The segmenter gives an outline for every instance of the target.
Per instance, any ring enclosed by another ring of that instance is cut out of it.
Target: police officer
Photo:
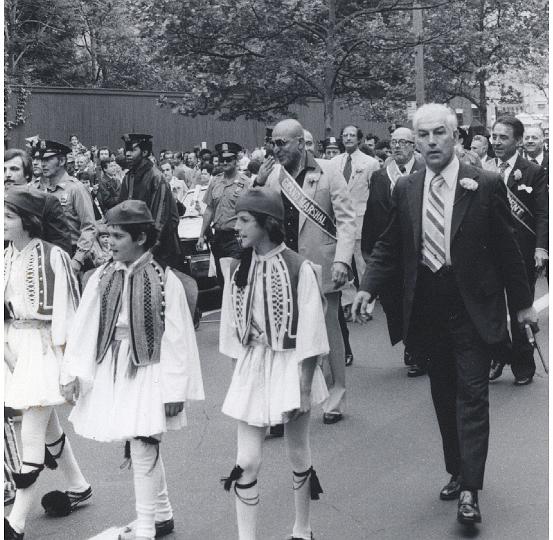
[[[182,260],[180,246],[177,233],[178,229],[179,219],[177,208],[170,186],[164,178],[162,173],[155,167],[150,158],[152,154],[152,136],[144,134],[126,134],[121,137],[125,143],[125,153],[129,169],[123,180],[120,191],[119,202],[131,199],[141,200],[145,202],[154,218],[156,227],[160,234],[158,242],[152,250],[157,260],[179,270],[183,269],[184,261]]]
[[[204,213],[200,236],[196,246],[199,251],[205,250],[206,234],[210,234],[212,227],[215,231],[209,238],[212,253],[215,260],[218,283],[222,285],[223,279],[219,262],[220,258],[225,257],[240,258],[241,248],[234,231],[235,209],[236,201],[243,191],[249,188],[251,183],[250,179],[239,171],[237,165],[237,154],[242,149],[240,145],[228,142],[215,145],[223,172],[214,178],[210,184],[204,199],[207,208]]]
[[[79,272],[86,256],[93,244],[96,233],[94,215],[91,196],[86,187],[76,179],[68,174],[66,170],[67,157],[72,150],[63,144],[47,140],[40,140],[36,147],[42,162],[43,175],[48,181],[46,191],[58,199],[63,209],[71,235],[71,266],[75,272]]]

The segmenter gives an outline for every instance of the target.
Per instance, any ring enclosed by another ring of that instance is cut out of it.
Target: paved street
[[[390,347],[382,311],[378,305],[368,326],[350,325],[355,362],[348,370],[348,406],[346,420],[334,426],[323,426],[321,409],[314,411],[312,422],[313,463],[325,492],[313,506],[312,523],[317,540],[438,540],[460,538],[479,538],[489,540],[529,539],[540,540],[548,537],[548,379],[540,363],[532,386],[516,388],[509,368],[490,388],[491,406],[491,436],[485,487],[480,497],[484,523],[475,530],[466,530],[456,523],[456,502],[440,502],[437,492],[448,479],[443,466],[440,438],[432,406],[427,378],[408,379],[402,362],[403,346]],[[165,437],[162,448],[177,528],[170,540],[235,540],[234,498],[223,490],[218,479],[228,474],[235,463],[235,423],[219,411],[231,374],[231,362],[217,353],[218,324],[206,320],[217,320],[217,313],[203,319],[198,335],[207,401],[188,407],[189,428]],[[118,469],[123,459],[123,445],[94,443],[74,435],[71,428],[67,429],[77,456],[95,491],[91,503],[64,519],[49,519],[36,508],[28,521],[25,539],[86,540],[113,526],[123,525],[135,518],[131,471]],[[270,440],[265,444],[264,465],[259,479],[261,494],[259,539],[282,540],[291,530],[293,515],[291,476],[283,440]],[[60,476],[49,470],[40,476],[40,493],[63,486]],[[538,340],[547,359],[548,353],[548,309],[541,312]],[[539,283],[536,299],[548,293],[544,280]],[[61,408],[65,426],[69,407]]]

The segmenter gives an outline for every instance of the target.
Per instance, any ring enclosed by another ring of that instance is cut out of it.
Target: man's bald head
[[[298,168],[305,155],[304,130],[301,124],[295,119],[287,119],[280,122],[273,128],[272,137],[274,145],[274,155],[282,166],[291,174],[297,173]]]
[[[276,125],[273,129],[272,138],[274,140],[278,138],[282,138],[289,139],[295,137],[299,137],[303,138],[304,130],[302,125],[297,120],[293,119],[285,119],[276,124]]]

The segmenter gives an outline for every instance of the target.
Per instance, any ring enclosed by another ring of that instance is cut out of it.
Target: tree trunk
[[[326,42],[326,62],[324,74],[324,94],[323,98],[325,127],[325,138],[329,137],[333,132],[334,120],[335,82],[334,84],[335,68],[335,37],[336,15],[336,0],[328,0],[329,17],[328,20],[328,30]]]
[[[479,108],[481,117],[481,121],[484,126],[488,125],[487,124],[487,103],[486,84],[485,75],[482,74],[478,76],[477,80],[479,85]]]

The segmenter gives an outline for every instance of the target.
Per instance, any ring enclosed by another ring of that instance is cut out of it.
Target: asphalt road
[[[476,530],[466,529],[456,523],[456,502],[440,502],[437,492],[448,479],[443,466],[440,438],[432,407],[427,377],[408,379],[402,360],[403,347],[390,348],[381,308],[377,305],[372,322],[365,326],[350,325],[355,362],[348,370],[348,405],[345,420],[333,426],[322,425],[322,411],[314,410],[312,422],[313,460],[325,493],[313,504],[312,523],[317,540],[436,540],[466,538],[493,540],[547,539],[548,529],[548,379],[540,364],[532,386],[514,387],[509,368],[490,388],[491,410],[491,435],[484,490],[479,497],[484,521]],[[228,474],[235,460],[235,425],[219,411],[231,376],[231,363],[217,352],[218,326],[216,313],[205,318],[197,332],[207,398],[205,402],[192,404],[188,409],[189,427],[165,437],[162,448],[176,523],[176,531],[168,540],[235,540],[234,498],[222,490],[219,478]],[[81,540],[91,538],[111,527],[123,525],[135,519],[131,471],[118,469],[123,459],[123,445],[94,443],[74,435],[65,419],[69,409],[63,406],[60,410],[79,461],[95,492],[89,504],[63,519],[46,518],[37,505],[29,519],[25,539]],[[259,539],[280,540],[290,533],[294,515],[290,472],[283,440],[266,441],[263,466],[259,480],[261,495]],[[54,471],[46,471],[39,479],[39,494],[63,487],[63,479]],[[537,339],[548,358],[548,308],[541,312],[541,330]],[[539,282],[536,298],[547,293],[545,282]]]

